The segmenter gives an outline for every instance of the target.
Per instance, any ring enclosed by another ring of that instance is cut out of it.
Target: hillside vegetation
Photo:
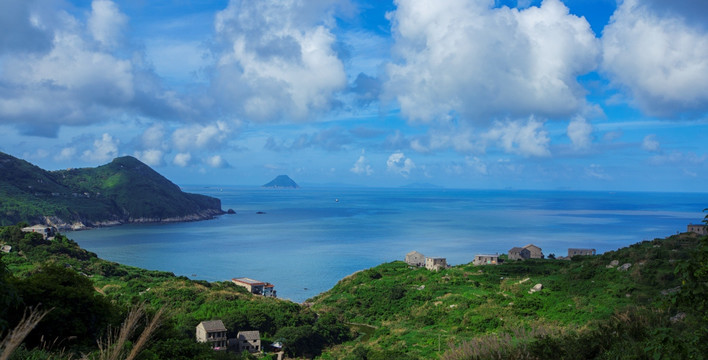
[[[555,260],[532,260],[507,262],[499,266],[460,265],[436,272],[412,267],[400,261],[385,264],[360,272],[340,281],[334,288],[310,300],[318,313],[335,313],[361,331],[360,337],[328,352],[323,357],[329,359],[478,359],[501,358],[553,359],[699,359],[708,354],[705,306],[708,287],[708,240],[691,233],[640,243],[595,257],[574,257],[571,261]],[[542,284],[542,291],[529,292],[537,284]]]
[[[60,227],[109,225],[119,223],[192,220],[204,219],[222,213],[220,200],[202,195],[185,193],[177,186],[138,160],[129,156],[117,158],[110,163],[99,167],[53,171],[46,171],[25,161],[0,152],[0,225],[11,225],[22,221],[30,223],[46,223]]]
[[[200,321],[221,319],[227,328],[229,338],[235,337],[238,331],[259,330],[263,346],[277,340],[283,342],[287,354],[312,356],[320,353],[325,346],[351,339],[350,329],[331,315],[323,314],[319,316],[307,308],[293,302],[253,295],[230,282],[217,282],[195,281],[166,272],[145,270],[102,260],[92,253],[80,248],[75,242],[62,235],[57,236],[53,241],[43,240],[39,234],[22,234],[20,226],[0,227],[0,243],[12,246],[10,254],[0,254],[0,339],[20,323],[23,313],[29,308],[52,309],[29,334],[20,348],[14,352],[12,359],[58,359],[75,358],[98,359],[102,353],[96,346],[112,336],[110,329],[118,329],[132,307],[143,303],[148,316],[154,316],[159,309],[163,309],[162,324],[154,333],[137,359],[249,359],[252,355],[212,351],[208,345],[195,343],[195,327]],[[129,350],[134,344],[128,342],[125,346]],[[0,342],[0,357],[4,351]]]

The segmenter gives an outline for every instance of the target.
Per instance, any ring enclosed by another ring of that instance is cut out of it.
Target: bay
[[[221,198],[223,209],[233,208],[237,213],[199,222],[163,224],[135,224],[73,232],[67,234],[85,248],[108,260],[148,269],[168,271],[195,279],[222,281],[237,277],[248,277],[273,283],[280,297],[300,302],[329,289],[348,274],[386,262],[403,259],[407,251],[416,250],[428,256],[446,257],[450,265],[468,263],[479,253],[505,253],[512,247],[532,243],[542,248],[545,254],[567,255],[567,248],[595,248],[600,253],[636,243],[685,231],[688,223],[699,223],[703,218],[702,209],[708,206],[708,194],[674,193],[413,189],[336,188],[269,189],[246,187],[212,187],[194,186],[183,190]]]

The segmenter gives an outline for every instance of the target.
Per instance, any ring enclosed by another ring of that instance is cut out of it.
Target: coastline
[[[210,220],[227,213],[222,210],[210,209],[200,211],[196,213],[182,216],[162,218],[158,217],[144,217],[134,218],[130,217],[117,220],[86,221],[77,221],[69,223],[55,216],[44,216],[44,222],[45,225],[54,227],[61,231],[78,231],[117,226],[129,224],[169,223],[191,222]]]

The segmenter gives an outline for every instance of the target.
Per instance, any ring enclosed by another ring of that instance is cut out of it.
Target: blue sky
[[[367,186],[399,186],[414,183],[463,188],[619,190],[705,192],[708,159],[708,3],[702,0],[577,0],[559,1],[423,0],[365,1],[356,0],[166,1],[129,0],[117,1],[6,0],[0,3],[0,150],[48,169],[101,165],[122,154],[136,156],[178,184],[260,185],[283,173],[303,184],[343,184]]]

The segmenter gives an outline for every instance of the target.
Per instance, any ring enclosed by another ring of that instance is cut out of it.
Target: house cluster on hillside
[[[420,267],[424,266],[430,270],[437,270],[449,267],[446,262],[446,258],[426,257],[422,254],[416,251],[411,251],[405,255],[405,262],[412,266]],[[541,248],[533,244],[529,244],[523,247],[514,247],[507,252],[507,262],[512,260],[521,261],[529,259],[543,259],[544,256]],[[472,262],[473,265],[496,265],[501,264],[504,260],[500,258],[500,254],[476,254]],[[568,248],[568,257],[559,257],[558,259],[569,259],[576,255],[589,256],[596,255],[596,249]]]
[[[405,262],[412,266],[420,267],[425,266],[426,269],[433,271],[444,269],[448,267],[446,260],[446,258],[438,257],[426,257],[422,254],[416,251],[412,251],[407,253],[405,257]]]
[[[229,350],[237,352],[247,351],[251,353],[257,353],[262,351],[260,336],[259,330],[238,331],[235,338],[228,338],[228,332],[222,320],[212,320],[210,321],[202,321],[196,327],[196,341],[202,343],[210,343],[213,350]]]

